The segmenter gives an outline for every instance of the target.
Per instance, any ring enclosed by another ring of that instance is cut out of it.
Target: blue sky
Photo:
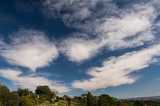
[[[56,89],[60,95],[66,94],[72,96],[79,95],[90,90],[93,94],[98,95],[105,93],[118,98],[160,95],[160,87],[159,83],[160,79],[160,70],[159,72],[160,65],[159,61],[160,53],[159,31],[160,23],[160,5],[159,0],[1,0],[0,3],[0,83],[8,86],[12,91],[20,87],[27,88],[34,91],[37,85],[48,85],[52,89]]]

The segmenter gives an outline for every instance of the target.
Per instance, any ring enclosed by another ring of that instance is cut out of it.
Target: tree
[[[56,92],[52,91],[51,90],[48,86],[38,86],[35,91],[35,93],[39,96],[42,101],[48,100],[46,101],[52,101],[52,99],[56,97]]]
[[[9,92],[9,90],[6,86],[2,85],[0,85],[0,105],[4,105],[5,103],[5,99]]]
[[[36,106],[37,104],[37,102],[32,95],[28,95],[26,96],[21,96],[20,100],[21,98],[20,105],[21,106]]]
[[[35,106],[37,103],[38,102],[36,96],[32,93],[34,92],[30,91],[27,89],[26,88],[24,89],[19,88],[17,91],[17,93],[20,97],[20,106]]]
[[[81,98],[87,98],[87,94],[81,94]]]
[[[145,105],[144,101],[135,101],[134,104],[136,106],[144,106]]]
[[[9,92],[9,90],[6,86],[2,85],[0,85],[0,94],[7,93]]]
[[[64,94],[63,99],[67,101],[67,106],[71,106],[71,98],[69,96],[65,95]]]
[[[110,95],[103,94],[99,96],[98,102],[98,106],[112,106],[116,104],[116,103],[115,99],[109,96]]]
[[[27,89],[26,88],[24,89],[19,88],[17,91],[17,92],[19,96],[23,96],[32,95],[33,93],[34,92],[30,91]]]
[[[92,106],[92,96],[90,92],[88,92],[87,97],[87,106]]]
[[[20,100],[20,99],[19,95],[15,92],[10,92],[10,94],[9,92],[5,98],[5,105],[3,106],[19,106]]]
[[[92,106],[98,106],[98,97],[97,96],[93,96],[92,99]]]

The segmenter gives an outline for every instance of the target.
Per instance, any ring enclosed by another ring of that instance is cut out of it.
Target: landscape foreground
[[[106,94],[103,94],[99,96],[94,96],[89,92],[80,96],[68,97],[70,96],[65,95],[62,97],[57,96],[58,92],[56,90],[52,90],[47,86],[38,86],[35,91],[34,93],[26,88],[22,89],[23,88],[20,88],[15,91],[8,91],[10,90],[6,87],[8,86],[0,85],[0,106],[160,106],[160,97],[147,97],[141,98],[123,99],[117,99]]]

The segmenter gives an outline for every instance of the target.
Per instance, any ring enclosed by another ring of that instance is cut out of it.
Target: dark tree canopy
[[[92,106],[92,96],[90,92],[88,92],[87,97],[87,106]]]
[[[21,96],[26,96],[32,94],[33,94],[33,92],[28,90],[29,89],[23,89],[19,88],[17,91],[18,95]]]
[[[5,98],[8,96],[9,90],[6,86],[2,85],[0,85],[0,105],[4,105],[5,103]]]
[[[103,94],[99,96],[98,102],[98,106],[108,106],[116,104],[115,103],[115,99],[109,96],[110,95]]]
[[[6,86],[2,85],[0,85],[0,96],[9,92],[9,90]]]
[[[15,92],[10,92],[10,94],[9,92],[5,98],[5,102],[6,100],[5,105],[8,106],[19,106],[20,100],[20,99],[19,95]]]
[[[54,92],[47,86],[38,86],[36,90],[35,91],[36,94],[40,96],[40,98],[44,99],[44,98],[51,101],[52,99],[56,97],[56,92]]]

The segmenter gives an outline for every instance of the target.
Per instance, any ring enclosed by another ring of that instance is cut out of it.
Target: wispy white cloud
[[[98,42],[99,41],[89,40],[88,40],[84,38],[70,38],[68,39],[64,39],[66,40],[62,43],[61,48],[61,52],[65,54],[68,58],[70,61],[75,62],[81,62],[92,57],[93,56],[97,53],[98,53],[101,46],[102,45],[97,44]]]
[[[88,59],[95,55],[101,48],[105,47],[111,50],[119,49],[124,48],[129,48],[144,45],[145,42],[148,42],[154,40],[155,36],[153,35],[151,30],[152,22],[150,19],[154,10],[150,9],[143,14],[147,14],[148,13],[150,15],[143,15],[141,11],[138,13],[126,13],[119,18],[116,17],[106,18],[102,24],[93,25],[96,26],[96,32],[100,34],[98,36],[96,39],[92,40],[91,39],[85,40],[81,40],[81,38],[80,37],[78,41],[78,38],[74,39],[72,38],[66,41],[65,39],[64,53],[66,53],[69,58],[69,60],[78,62],[84,60]]]
[[[49,80],[46,78],[42,76],[24,76],[22,75],[22,71],[11,69],[0,69],[0,76],[6,79],[11,80],[14,85],[17,85],[23,88],[27,88],[33,91],[37,88],[35,87],[42,85],[40,86],[47,85],[52,89],[53,89],[57,90],[60,93],[70,92],[68,91],[72,90],[68,87],[62,84],[60,84],[51,80]]]
[[[113,0],[44,0],[42,3],[44,12],[48,17],[52,17],[57,18],[57,17],[61,19],[67,25],[76,27],[76,26],[78,27],[76,23],[78,23],[78,25],[82,22],[80,21],[89,20],[93,18],[101,16],[112,11],[112,9],[114,9],[117,7],[112,3],[110,2]],[[101,8],[98,7],[98,4],[101,5]]]
[[[86,19],[91,17],[94,12],[91,10],[95,8],[97,3],[101,1],[95,0],[46,0],[41,4],[43,4],[45,13],[50,16],[51,15],[53,17],[58,17],[62,19],[62,21],[63,21],[67,24],[71,24],[73,22],[86,20]],[[104,4],[104,1],[107,2],[112,0],[102,0]]]
[[[0,50],[0,55],[5,58],[7,62],[14,65],[23,66],[31,69],[31,71],[35,72],[37,68],[39,68],[47,66],[54,60],[56,59],[58,55],[58,51],[54,43],[48,39],[46,37],[45,33],[39,31],[33,30],[26,30],[22,29],[24,30],[20,30],[12,35],[10,42],[12,42],[7,44],[3,43],[2,48],[4,48]]]
[[[130,84],[134,83],[137,79],[138,78],[131,75],[130,74],[132,73],[140,70],[147,67],[154,62],[155,62],[154,59],[159,56],[160,56],[159,51],[160,53],[160,45],[155,45],[148,48],[133,52],[127,53],[121,56],[117,57],[113,57],[108,60],[106,60],[104,61],[102,66],[96,67],[91,68],[88,72],[88,75],[91,77],[88,79],[86,79],[73,82],[72,86],[75,88],[78,88],[86,90],[92,90],[102,88],[118,86],[124,84]]]
[[[119,8],[116,4],[111,1],[113,0],[100,0],[102,1],[94,0],[95,1],[80,0],[72,1],[68,0],[64,1],[60,0],[45,0],[43,3],[45,12],[48,12],[54,16],[52,17],[58,16],[66,24],[77,29],[77,31],[85,33],[88,37],[86,41],[83,37],[71,38],[66,40],[66,39],[62,41],[64,43],[62,52],[67,56],[70,61],[81,62],[85,60],[89,59],[97,54],[97,52],[100,52],[101,48],[106,48],[109,50],[115,50],[125,48],[131,48],[143,45],[148,42],[154,41],[155,37],[152,30],[152,29],[154,25],[154,22],[157,16],[157,7],[154,5],[157,3],[151,2],[145,2],[137,3],[135,2],[132,4],[127,8]],[[98,8],[98,5],[101,5],[101,8]],[[93,35],[96,36],[94,39],[92,37]],[[85,11],[82,15],[82,10]]]
[[[145,42],[150,41],[154,39],[154,35],[152,33],[152,27],[154,19],[154,13],[155,11],[153,7],[152,6],[144,5],[134,5],[133,7],[135,8],[132,8],[137,10],[132,10],[128,12],[123,12],[117,17],[113,16],[113,17],[102,19],[105,21],[100,23],[102,24],[97,24],[96,29],[100,34],[101,32],[101,39],[107,44],[105,44],[109,49],[113,50],[121,48],[135,47],[141,45],[143,45]]]
[[[99,19],[98,19],[90,24],[90,22],[87,26],[89,27],[86,27],[87,29],[92,28],[91,33],[97,33],[97,35],[102,42],[101,41],[101,46],[106,47],[111,50],[126,48],[136,47],[142,45],[147,42],[154,40],[155,36],[153,35],[152,28],[154,26],[154,22],[156,15],[157,17],[156,10],[153,5],[145,4],[134,4],[132,5],[131,5],[129,10],[125,9],[117,9],[118,13],[114,13],[117,15],[109,16],[105,16]],[[82,27],[85,28],[85,25]]]

